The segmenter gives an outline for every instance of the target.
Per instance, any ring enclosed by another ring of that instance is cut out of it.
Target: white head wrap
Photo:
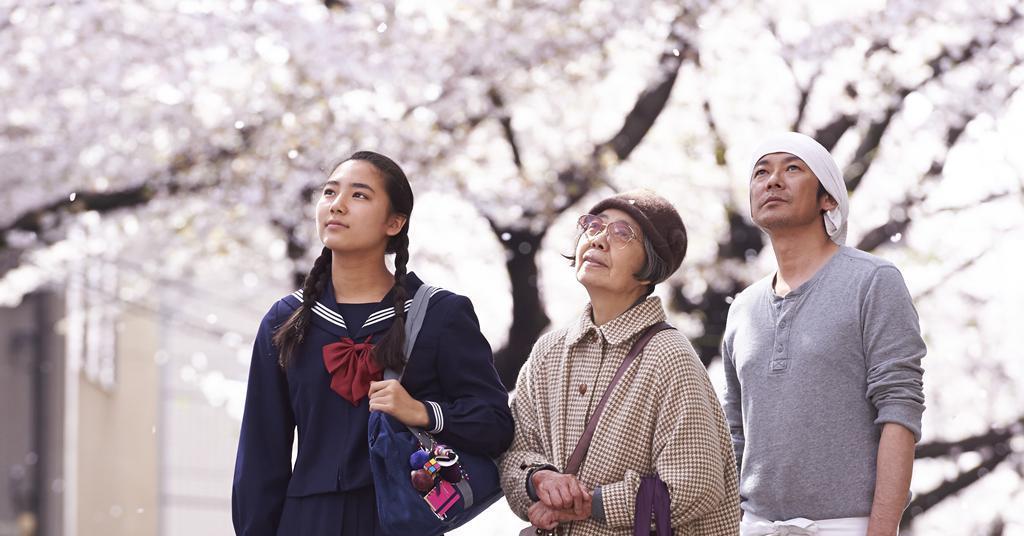
[[[777,153],[787,153],[796,156],[805,162],[827,191],[836,201],[838,206],[824,214],[824,221],[827,233],[832,240],[839,245],[844,245],[847,233],[847,220],[849,212],[849,201],[846,185],[841,172],[831,155],[825,148],[811,137],[796,132],[787,132],[773,135],[759,145],[754,152],[749,167],[751,172],[760,158],[768,154]]]

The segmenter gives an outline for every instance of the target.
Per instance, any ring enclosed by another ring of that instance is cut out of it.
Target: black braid
[[[396,317],[391,326],[374,348],[374,358],[381,367],[400,371],[404,368],[405,322],[406,317],[405,304],[409,297],[405,285],[409,256],[408,223],[402,231],[389,241],[388,251],[395,253],[395,268],[393,294],[393,304]]]
[[[301,306],[295,310],[285,323],[278,327],[274,334],[272,341],[279,352],[279,364],[285,370],[295,357],[295,350],[303,343],[310,320],[314,304],[327,287],[328,282],[331,277],[331,263],[332,255],[331,250],[325,247],[320,254],[306,278],[303,285],[303,301]]]

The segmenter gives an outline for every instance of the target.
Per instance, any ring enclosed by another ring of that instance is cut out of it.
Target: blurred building
[[[235,314],[238,324],[257,325],[264,302],[249,304],[242,296],[217,300],[202,278],[155,287],[145,296],[126,296],[124,282],[132,274],[113,258],[76,269],[61,290],[28,294],[16,308],[0,308],[0,471],[0,535],[103,536],[221,535],[230,533],[230,486],[250,339],[223,326]],[[204,311],[194,315],[188,307]]]
[[[0,535],[42,534],[49,535],[63,535],[64,486],[63,431],[64,400],[64,340],[51,329],[64,314],[63,297],[50,293],[36,293],[26,297],[17,309],[0,308],[0,437]]]

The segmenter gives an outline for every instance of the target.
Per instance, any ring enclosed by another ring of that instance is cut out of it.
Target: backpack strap
[[[425,317],[430,297],[436,288],[423,283],[419,288],[415,294],[405,320],[405,334],[404,353],[406,364],[410,358],[415,342],[422,327]],[[384,380],[394,379],[401,380],[403,374],[391,368],[384,370]]]
[[[412,303],[405,320],[405,337],[404,352],[406,364],[411,356],[412,351],[425,317],[430,295],[434,287],[424,284],[419,287],[415,294]],[[432,436],[421,428],[406,426],[425,449],[432,450],[435,443]],[[401,372],[391,368],[384,370],[383,379],[388,380],[401,380],[405,370]]]

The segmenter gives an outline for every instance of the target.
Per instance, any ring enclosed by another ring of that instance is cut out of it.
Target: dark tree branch
[[[324,5],[329,9],[335,8],[342,9],[348,8],[351,3],[347,0],[323,0]]]
[[[502,127],[505,139],[508,143],[512,152],[513,161],[517,169],[521,172],[523,171],[523,164],[521,158],[521,154],[514,130],[513,131],[511,116],[505,106],[504,100],[497,88],[492,86],[488,92],[488,96],[491,102],[498,114],[498,119]]]
[[[905,511],[901,520],[900,527],[908,528],[914,519],[947,498],[956,494],[970,486],[988,474],[1013,453],[1012,449],[1007,447],[1002,449],[995,449],[976,467],[959,473],[955,478],[946,480],[932,490],[917,496],[912,500]]]
[[[940,278],[938,282],[917,294],[914,298],[915,302],[928,297],[937,290],[951,278],[955,275],[961,273],[969,268],[988,253],[993,248],[989,247],[960,263],[955,267],[947,272],[944,276]]]
[[[685,11],[672,22],[664,53],[660,55],[656,78],[638,97],[631,111],[626,115],[622,127],[608,141],[595,146],[590,162],[582,166],[573,166],[558,174],[558,181],[566,187],[565,200],[555,206],[553,215],[556,216],[583,198],[594,184],[598,183],[606,169],[615,163],[626,160],[650,130],[668,102],[682,63],[685,59],[696,60],[696,49],[685,34],[691,29],[687,21],[691,15]]]
[[[55,226],[60,216],[64,214],[92,211],[106,213],[118,210],[143,206],[160,194],[175,195],[201,192],[217,185],[217,179],[190,185],[173,179],[201,165],[218,164],[230,161],[244,153],[251,145],[259,127],[250,125],[239,130],[240,142],[235,148],[211,147],[197,154],[181,153],[175,156],[167,168],[153,173],[137,185],[117,190],[105,192],[78,191],[39,207],[27,211],[18,216],[9,224],[0,229],[0,252],[8,247],[7,235],[13,231],[22,231],[39,234]]]
[[[606,143],[594,150],[597,157],[604,148],[610,148],[620,162],[626,159],[639,144],[660,115],[670,96],[680,68],[684,59],[695,57],[696,51],[682,33],[682,24],[675,24],[670,37],[671,51],[662,54],[658,70],[662,75],[656,83],[643,91],[637,100],[633,108],[627,115],[621,129]]]
[[[563,212],[581,200],[600,179],[600,168],[591,162],[584,166],[573,165],[557,174],[556,181],[562,188],[565,195],[563,200],[552,207],[551,215],[546,217],[536,211],[528,209],[525,211],[529,219],[543,218],[548,223],[554,220],[557,215]]]
[[[724,168],[727,164],[726,158],[727,150],[727,146],[721,133],[713,114],[709,95],[705,91],[702,106],[703,114],[713,141],[713,152],[716,165]],[[701,61],[699,50],[694,49],[693,54],[695,65],[699,68],[703,67]]]
[[[868,125],[865,135],[858,148],[854,159],[844,174],[850,190],[855,189],[873,161],[881,140],[893,117],[902,109],[906,96],[941,77],[951,70],[973,59],[978,52],[990,46],[990,40],[978,36],[962,47],[946,46],[926,64],[932,69],[931,75],[924,80],[911,86],[901,87],[894,91],[894,103],[888,107],[882,117]],[[856,124],[856,118],[846,114],[841,114],[824,127],[815,131],[814,138],[831,151],[844,133]],[[991,33],[1010,27],[1020,21],[1022,17],[1021,10],[1013,10],[1007,18],[994,23]],[[892,51],[890,44],[875,42],[869,49],[867,56],[883,50]],[[847,93],[852,97],[856,97],[856,91],[852,85],[847,85]]]
[[[727,165],[726,157],[727,151],[727,147],[714,119],[710,104],[710,99],[705,98],[702,107],[707,124],[713,140],[713,151],[716,165],[723,167]]]
[[[0,229],[0,252],[9,246],[7,236],[12,230],[40,234],[56,226],[56,221],[61,215],[93,211],[103,214],[118,210],[143,206],[160,193],[166,193],[171,195],[201,192],[214,186],[215,182],[206,182],[186,185],[173,181],[160,182],[160,172],[157,176],[138,185],[118,190],[103,192],[74,192],[66,197],[27,211],[6,226]],[[193,166],[191,160],[187,165],[171,173],[177,173]]]
[[[793,79],[795,87],[798,89],[799,95],[796,116],[789,129],[793,131],[799,131],[799,128],[803,121],[810,94],[818,77],[822,73],[820,64],[806,83],[801,84],[791,57],[789,53],[783,52],[781,56],[789,71]],[[778,43],[785,48],[785,45],[782,38],[778,32],[778,27],[775,19],[769,19],[768,24],[768,29]]]
[[[845,132],[854,125],[856,124],[856,116],[848,114],[840,114],[829,123],[823,127],[817,129],[812,137],[821,144],[826,149],[831,151]]]
[[[302,259],[308,250],[309,245],[300,239],[296,226],[286,223],[279,219],[274,219],[270,222],[281,234],[286,239],[286,256],[293,262],[292,281],[293,288],[302,288],[307,274],[310,267],[304,267],[298,264],[298,261]],[[307,201],[303,198],[303,203]]]
[[[898,233],[904,233],[911,223],[910,210],[924,201],[928,197],[926,193],[918,194],[908,193],[903,200],[890,211],[890,220],[872,229],[865,234],[857,245],[858,250],[872,252]],[[948,128],[946,137],[947,149],[933,161],[929,169],[919,182],[922,183],[937,180],[941,177],[945,165],[948,149],[953,147],[959,139],[973,115],[961,115],[959,121]]]
[[[892,120],[901,109],[907,93],[900,91],[897,105],[893,105],[887,108],[880,119],[869,124],[866,132],[856,150],[852,161],[845,169],[843,175],[849,191],[854,191],[858,187],[874,160],[883,136],[890,125]]]
[[[799,97],[797,107],[797,114],[791,126],[791,131],[798,131],[803,121],[811,92],[817,80],[821,73],[821,68],[819,67],[810,78],[806,84],[800,85],[797,81],[795,72],[791,65],[789,70],[793,71],[794,81],[797,82],[797,87],[799,91]]]
[[[1005,519],[1002,517],[998,517],[992,524],[988,531],[987,536],[1003,536],[1005,532]]]
[[[947,456],[956,456],[963,452],[974,451],[984,448],[995,448],[999,445],[1007,445],[1011,438],[1017,435],[1024,435],[1024,415],[1016,421],[1006,426],[993,428],[983,433],[953,441],[934,441],[919,445],[915,450],[915,459],[933,458]]]
[[[898,233],[902,233],[911,225],[910,210],[924,201],[927,197],[927,193],[909,194],[890,211],[891,217],[887,222],[867,232],[856,247],[864,251],[873,251]],[[975,114],[961,114],[958,121],[948,127],[945,138],[947,150],[934,160],[926,173],[920,180],[921,184],[931,181],[939,180],[943,172],[948,152],[956,144]],[[986,83],[979,83],[978,90],[986,92],[989,88]],[[1021,16],[1015,11],[1012,20],[1016,20]],[[1022,59],[1018,58],[1013,62],[1014,66],[1018,65]],[[1003,98],[1007,100],[1014,94],[1010,92]],[[966,52],[963,54],[974,54]]]
[[[905,512],[901,523],[901,527],[908,527],[914,518],[925,512],[947,498],[960,492],[979,480],[1010,456],[1014,451],[1010,443],[1015,437],[1024,435],[1024,415],[1015,422],[1003,427],[993,428],[983,433],[954,441],[935,441],[918,446],[915,453],[917,459],[944,457],[955,457],[965,452],[979,452],[983,457],[982,463],[976,467],[959,473],[955,478],[946,480],[934,489],[914,498]]]
[[[993,193],[970,204],[965,205],[942,207],[934,210],[930,212],[931,215],[949,212],[956,213],[980,207],[986,204],[1013,196],[1019,196],[1024,194],[1024,187],[1020,190],[1016,191],[1009,191]]]
[[[102,213],[116,209],[142,205],[151,200],[155,193],[151,186],[143,184],[125,189],[108,192],[88,192],[74,193],[64,198],[25,212],[11,223],[0,230],[0,234],[5,235],[14,230],[36,233],[44,231],[44,219],[60,212],[80,212],[94,210]],[[0,245],[6,246],[6,242],[0,242]]]
[[[700,335],[690,339],[702,362],[706,368],[719,355],[721,342],[732,297],[744,288],[745,283],[731,278],[725,288],[717,288],[709,287],[697,301],[691,301],[684,294],[681,285],[673,285],[668,305],[674,310],[686,313],[699,319],[704,328],[704,332]]]
[[[975,38],[961,49],[944,48],[927,63],[932,70],[930,76],[916,84],[898,89],[894,94],[894,101],[885,111],[879,119],[869,124],[851,162],[843,172],[849,191],[856,190],[875,158],[882,139],[892,120],[903,108],[907,96],[941,77],[953,69],[971,60],[984,46],[979,38]],[[1009,18],[996,24],[996,28],[1003,28],[1015,23],[1020,17],[1019,12],[1014,12]]]

